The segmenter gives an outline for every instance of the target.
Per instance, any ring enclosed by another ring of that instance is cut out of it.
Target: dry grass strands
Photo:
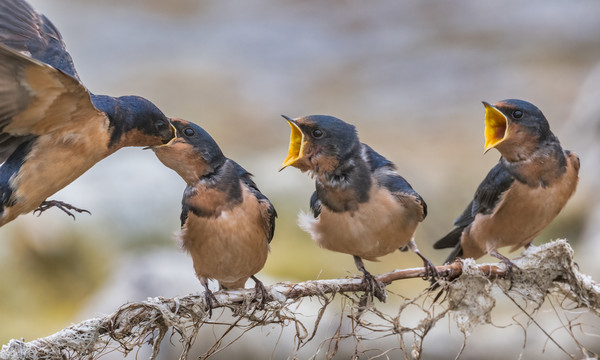
[[[441,301],[435,303],[433,299],[437,293],[426,290],[413,299],[394,294],[400,299],[397,312],[391,315],[377,308],[378,304],[364,303],[362,284],[360,278],[310,281],[296,284],[280,283],[267,288],[269,298],[264,308],[258,309],[254,299],[254,289],[215,292],[218,308],[229,309],[234,316],[229,320],[209,319],[203,293],[169,299],[155,298],[124,305],[113,314],[73,325],[53,335],[28,342],[12,340],[0,350],[0,359],[90,359],[115,350],[127,354],[144,346],[152,346],[151,360],[158,357],[163,339],[176,339],[182,344],[180,359],[187,359],[202,327],[219,325],[225,329],[208,348],[203,348],[203,359],[226,349],[252,329],[269,325],[281,326],[280,340],[293,341],[297,352],[311,345],[314,356],[331,358],[339,351],[341,344],[352,344],[355,357],[387,358],[391,351],[399,351],[405,359],[420,358],[423,352],[423,340],[438,321],[450,315],[466,338],[476,326],[490,323],[491,312],[497,301],[492,295],[492,287],[497,286],[528,316],[529,322],[538,325],[532,315],[519,305],[517,300],[532,303],[539,307],[550,294],[559,298],[560,305],[586,309],[598,316],[600,311],[600,285],[579,271],[573,260],[573,251],[565,240],[559,240],[537,247],[531,247],[513,262],[519,267],[514,271],[511,290],[503,265],[478,265],[471,259],[436,268],[451,281],[440,281],[445,293]],[[326,309],[333,304],[340,304],[338,325],[331,335],[317,344],[311,344],[320,338],[316,336]],[[388,284],[394,281],[425,276],[423,268],[396,270],[376,277],[381,281]],[[297,310],[301,302],[309,297],[320,301],[320,309],[308,318]],[[396,347],[387,349],[369,348],[370,340],[396,338]],[[293,329],[294,339],[282,339],[284,329]],[[580,345],[581,356],[594,356]],[[566,321],[565,328],[576,328],[577,324]],[[413,324],[408,327],[406,317],[413,318]],[[546,331],[549,341],[553,341],[552,334]],[[569,358],[573,356],[561,348]],[[334,303],[334,297],[342,300]]]

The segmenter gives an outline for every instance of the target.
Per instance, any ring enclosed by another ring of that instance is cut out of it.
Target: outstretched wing
[[[60,70],[69,75],[79,80],[71,57],[67,51],[62,38],[59,32],[52,22],[43,15],[38,13],[26,2],[22,0],[0,0],[0,43]]]
[[[0,163],[4,162],[17,146],[30,138],[59,130],[67,132],[85,122],[94,120],[105,121],[105,115],[95,108],[91,102],[90,95],[83,85],[76,79],[53,67],[24,55],[0,43]]]

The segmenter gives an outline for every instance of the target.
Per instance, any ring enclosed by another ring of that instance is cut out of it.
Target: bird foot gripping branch
[[[368,272],[365,272],[362,278],[361,285],[364,289],[365,293],[361,299],[361,305],[366,305],[366,303],[372,301],[373,298],[377,298],[380,302],[386,302],[387,298],[386,285]]]
[[[161,340],[172,330],[182,335],[183,355],[187,353],[198,336],[198,329],[206,323],[208,314],[204,311],[205,299],[203,295],[195,294],[172,299],[152,298],[145,301],[125,304],[113,314],[75,324],[53,335],[28,342],[21,340],[12,340],[0,350],[0,359],[38,358],[42,355],[57,354],[57,359],[62,359],[65,353],[97,358],[109,351],[129,352],[148,344],[148,339],[156,339],[151,345],[156,356],[160,350]],[[510,293],[541,304],[549,294],[558,293],[562,299],[569,298],[580,306],[600,313],[600,285],[588,276],[580,272],[573,259],[573,251],[566,240],[558,240],[539,246],[532,246],[513,262],[523,270],[515,274],[513,289]],[[448,283],[448,296],[441,303],[446,309],[444,314],[427,320],[426,327],[430,329],[449,312],[461,316],[453,316],[459,328],[467,333],[480,324],[485,324],[491,321],[490,313],[495,305],[492,288],[495,284],[505,290],[508,282],[495,280],[506,276],[506,270],[497,264],[477,264],[472,258],[437,267],[439,275],[453,281]],[[266,312],[254,326],[269,325],[281,320],[282,310],[297,306],[297,301],[305,297],[320,297],[327,305],[332,293],[365,291],[358,278],[344,279],[313,280],[299,283],[279,283],[265,288],[270,300],[266,305]],[[219,308],[240,309],[240,313],[247,313],[248,300],[257,298],[254,288],[214,292]],[[376,276],[379,281],[387,283],[403,279],[424,277],[426,271],[423,267],[397,270]],[[389,328],[389,335],[398,335],[397,328]],[[235,326],[240,318],[233,318],[228,326]],[[411,335],[415,329],[405,328]],[[389,319],[385,317],[384,322],[389,324]],[[428,291],[422,296],[430,296]],[[290,321],[289,316],[282,321]],[[291,310],[287,315],[294,316]]]
[[[268,293],[263,283],[257,278],[253,275],[250,277],[255,283],[255,288],[254,286],[255,294],[255,299],[258,304],[259,309],[260,308],[264,308],[265,304],[269,301],[270,298]]]

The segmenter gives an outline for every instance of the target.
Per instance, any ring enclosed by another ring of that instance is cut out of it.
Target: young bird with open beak
[[[114,97],[91,94],[80,81],[71,58],[57,29],[46,17],[36,12],[29,4],[22,0],[0,0],[0,165],[0,227],[18,216],[35,210],[41,213],[54,205],[74,218],[72,211],[86,211],[62,202],[47,199],[80,176],[98,162],[124,146],[147,146],[163,144],[173,138],[174,134],[167,118],[156,106],[146,99],[135,96]]]
[[[218,145],[208,133],[198,125],[179,119],[172,119],[172,123],[176,129],[176,138],[165,145],[151,147],[159,160],[166,166],[177,172],[187,184],[182,200],[181,229],[177,236],[183,248],[191,255],[197,276],[206,290],[205,297],[210,310],[214,296],[208,287],[208,279],[216,279],[223,288],[230,289],[243,288],[248,278],[253,278],[257,296],[266,301],[266,294],[263,284],[254,275],[262,269],[266,261],[275,226],[276,211],[271,203],[259,190],[248,172],[238,164],[224,155]]]
[[[551,131],[548,122],[540,110],[529,102],[509,98],[491,105],[485,102],[485,152],[495,147],[501,154],[500,160],[491,170],[475,192],[474,198],[462,214],[455,221],[453,230],[433,245],[437,249],[454,247],[446,262],[450,262],[459,257],[477,259],[486,254],[499,258],[511,272],[513,264],[510,260],[496,251],[501,247],[512,246],[511,251],[530,245],[533,240],[558,214],[576,190],[580,161],[576,154],[562,148],[558,139]]]
[[[414,251],[423,260],[428,276],[437,277],[437,272],[433,264],[420,253],[413,239],[417,225],[427,216],[427,207],[420,195],[397,173],[394,165],[367,145],[360,142],[354,126],[332,116],[312,115],[293,119],[284,116],[291,128],[289,151],[282,167],[293,166],[315,178],[316,189],[310,200],[311,215],[302,214],[299,219],[299,225],[308,232],[319,246],[329,250],[352,255],[358,269],[364,274],[363,280],[370,294],[385,302],[385,287],[366,270],[362,259],[374,261],[379,257],[389,254],[398,249]]]

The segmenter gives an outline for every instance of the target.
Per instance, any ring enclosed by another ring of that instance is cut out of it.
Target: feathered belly
[[[13,192],[12,197],[12,206],[6,207],[0,221],[0,226],[21,214],[27,213],[37,208],[43,201],[75,180],[99,161],[111,153],[107,150],[108,136],[100,126],[85,133],[58,135],[54,134],[44,135],[39,137],[16,174],[9,181],[9,185]]]
[[[249,277],[262,269],[266,261],[269,249],[265,221],[262,217],[257,200],[246,196],[241,205],[230,210],[224,211],[217,217],[200,217],[190,213],[186,225],[179,235],[179,240],[192,257],[196,273],[199,278],[204,277],[218,280],[222,285],[242,283]]]
[[[577,177],[566,174],[565,178],[551,186],[545,187],[532,188],[520,183],[515,184],[504,196],[501,200],[501,205],[494,213],[486,215],[477,215],[469,231],[469,236],[475,237],[475,241],[485,253],[505,246],[512,246],[512,252],[532,241],[558,214],[573,193],[577,182]]]
[[[418,222],[410,212],[388,192],[381,191],[373,195],[368,202],[359,205],[358,210],[351,212],[333,212],[323,206],[320,216],[315,218],[307,214],[300,214],[298,222],[300,227],[311,234],[312,238],[319,246],[329,250],[359,256],[365,259],[375,261],[378,257],[386,255],[406,245],[412,238],[416,229]]]

